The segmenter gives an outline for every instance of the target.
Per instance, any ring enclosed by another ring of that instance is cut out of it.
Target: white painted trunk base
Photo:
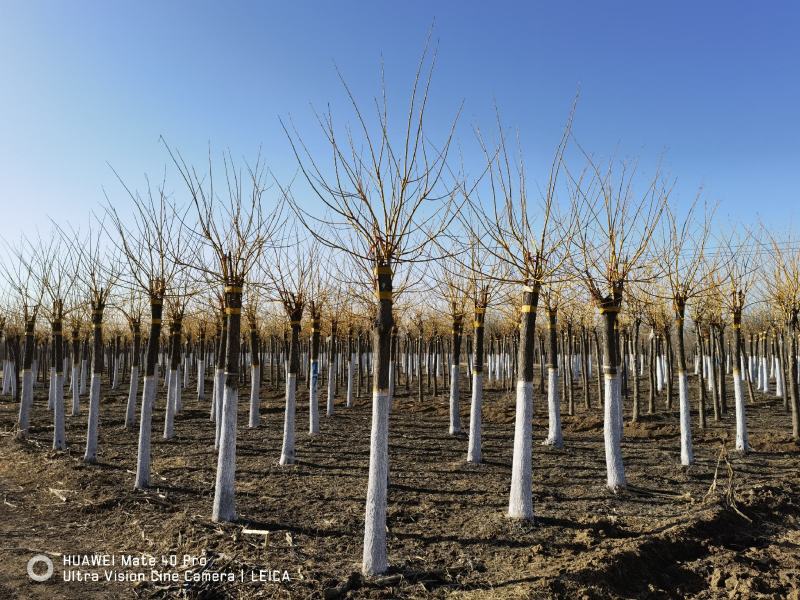
[[[23,436],[27,435],[30,424],[30,417],[33,400],[33,374],[32,370],[27,369],[22,371],[22,385],[19,418],[18,420],[20,433]]]
[[[165,410],[165,420],[163,434],[163,439],[168,440],[174,438],[174,421],[177,408],[177,397],[179,393],[179,379],[177,369],[170,369],[167,374],[167,394]]]
[[[684,372],[678,373],[679,395],[680,429],[681,465],[688,466],[694,463],[694,458],[692,440],[690,409],[690,405],[688,391],[688,375]]]
[[[604,437],[607,472],[607,487],[614,492],[626,486],[624,467],[621,450],[621,438],[619,424],[619,414],[621,407],[620,381],[617,374],[612,375],[604,374]]]
[[[327,394],[327,399],[326,412],[327,416],[334,416],[334,410],[335,382],[336,375],[334,362],[330,361],[328,365]]]
[[[78,416],[80,412],[80,397],[78,381],[79,373],[79,367],[77,364],[73,364],[72,369],[72,376],[73,384],[71,388],[72,395],[72,399],[70,416]]]
[[[735,444],[736,450],[742,453],[747,453],[749,450],[748,434],[747,430],[745,406],[742,385],[742,379],[738,371],[735,370],[733,374],[735,399],[736,436],[736,440]]]
[[[508,514],[509,518],[529,520],[533,519],[532,486],[532,440],[531,425],[533,414],[533,382],[518,381],[516,393],[516,412],[512,467],[512,474]]]
[[[559,448],[563,447],[562,429],[561,425],[560,408],[559,370],[548,366],[548,435],[542,444],[553,446]]]
[[[260,365],[251,365],[251,382],[249,410],[248,428],[255,428],[259,426],[260,416]]]
[[[312,359],[310,367],[309,404],[309,434],[314,435],[319,433],[319,416],[318,393],[318,380],[319,362]]]
[[[84,461],[90,463],[96,462],[97,454],[97,444],[99,421],[99,410],[100,396],[101,374],[96,373],[92,373],[90,383],[87,434],[86,447],[84,457]]]
[[[215,522],[227,522],[236,520],[235,501],[236,436],[237,432],[238,406],[238,390],[227,384],[228,379],[233,381],[234,377],[239,377],[234,373],[230,378],[226,372],[226,384],[224,388],[222,419],[222,427],[218,457],[214,500],[211,519]]]
[[[371,427],[369,473],[365,515],[365,526],[362,570],[364,574],[369,576],[384,573],[388,567],[386,536],[386,521],[388,474],[389,397],[388,389],[384,391],[374,390],[373,395],[372,420]]]
[[[461,421],[459,401],[460,386],[459,377],[459,365],[453,364],[450,369],[451,373],[450,400],[450,412],[449,435],[455,435],[461,432]]]
[[[202,402],[205,398],[205,362],[202,358],[197,361],[197,400]]]
[[[54,422],[54,429],[53,450],[66,450],[65,429],[65,407],[63,390],[64,384],[64,377],[63,373],[54,373],[54,380],[53,404]]]
[[[131,365],[129,390],[126,408],[125,428],[130,429],[134,428],[136,424],[136,399],[138,392],[138,385],[139,367]]]
[[[297,375],[293,373],[287,374],[286,383],[286,398],[283,439],[282,450],[279,464],[284,466],[294,464],[295,456],[295,439],[296,385]]]
[[[347,384],[347,388],[346,407],[350,409],[353,405],[354,374],[355,368],[356,354],[352,354],[348,365],[347,378],[348,376]]]
[[[482,403],[483,381],[483,374],[473,371],[472,380],[472,390],[470,414],[469,435],[468,446],[467,461],[471,463],[478,464],[482,462]]]
[[[139,440],[137,454],[137,468],[135,484],[135,489],[143,489],[148,487],[150,482],[151,444],[152,422],[152,413],[157,387],[157,375],[144,376],[143,385]]]

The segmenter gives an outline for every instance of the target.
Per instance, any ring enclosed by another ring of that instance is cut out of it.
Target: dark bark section
[[[539,294],[539,288],[538,287],[524,289],[521,310],[519,335],[518,362],[519,373],[518,377],[519,381],[529,382],[533,382],[534,370],[534,353],[536,309],[538,304]]]
[[[389,369],[391,345],[391,335],[394,324],[392,309],[392,271],[390,265],[379,265],[376,269],[378,305],[373,330],[373,339],[375,358],[373,385],[373,390],[388,394],[389,386]]]
[[[156,289],[151,290],[150,295],[151,320],[150,329],[147,345],[147,351],[145,365],[145,376],[154,376],[158,358],[161,330],[161,321],[163,309],[163,286],[152,286]]]

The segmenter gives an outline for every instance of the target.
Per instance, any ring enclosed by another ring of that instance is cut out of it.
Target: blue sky
[[[228,148],[235,157],[253,158],[259,147],[276,176],[286,182],[296,169],[277,117],[291,117],[314,149],[322,148],[310,105],[343,107],[344,96],[333,65],[339,66],[358,97],[367,103],[379,90],[379,64],[384,61],[390,95],[403,103],[427,32],[433,22],[438,55],[430,117],[433,131],[445,125],[463,101],[464,109],[458,132],[463,153],[478,156],[471,127],[492,128],[496,101],[506,124],[518,128],[531,178],[542,181],[576,89],[582,90],[574,132],[584,146],[596,154],[640,157],[645,171],[662,156],[667,171],[678,180],[674,199],[688,202],[701,184],[708,199],[720,202],[720,217],[752,222],[757,214],[777,229],[795,220],[800,172],[800,4],[789,2],[373,2],[52,2],[0,0],[0,235],[13,239],[21,232],[46,227],[46,215],[79,223],[103,200],[102,187],[120,204],[125,200],[107,162],[135,186],[146,172],[160,174],[169,159],[157,140],[162,134],[191,160],[202,161],[209,141],[216,152]]]

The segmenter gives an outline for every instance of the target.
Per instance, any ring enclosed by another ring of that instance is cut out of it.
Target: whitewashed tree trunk
[[[663,390],[663,377],[662,362],[662,358],[659,354],[656,358],[656,387],[658,392],[661,393]]]
[[[174,438],[174,420],[176,412],[179,380],[177,369],[169,369],[167,379],[167,396],[165,408],[165,421],[163,433],[163,439],[168,440]]]
[[[694,463],[694,458],[692,440],[690,409],[688,393],[688,374],[684,372],[678,373],[679,395],[681,455],[681,465],[688,466]]]
[[[176,415],[182,412],[182,379],[180,363],[176,369],[175,380],[175,384],[174,386],[175,390],[174,394],[175,406],[175,415]]]
[[[53,450],[66,450],[65,429],[65,409],[63,389],[64,377],[63,373],[54,373],[54,379],[53,402],[54,424],[54,429]]]
[[[78,379],[79,375],[79,368],[77,364],[73,364],[72,369],[72,375],[73,385],[71,389],[72,393],[71,416],[78,416],[80,412],[80,399]]]
[[[351,408],[353,404],[354,373],[355,369],[356,354],[352,353],[348,365],[347,378],[348,376],[347,388],[347,392],[346,407]]]
[[[139,367],[132,364],[130,374],[129,390],[126,408],[125,428],[132,429],[136,426],[136,399],[138,392],[138,383]]]
[[[29,429],[30,423],[30,417],[33,400],[33,371],[25,368],[22,372],[22,385],[19,418],[19,429],[22,434],[26,435]]]
[[[452,364],[450,369],[451,373],[450,398],[450,416],[449,435],[455,435],[461,432],[461,422],[459,400],[460,387],[459,378],[459,364]]]
[[[318,393],[318,380],[319,360],[312,360],[310,366],[311,371],[310,374],[309,399],[309,434],[314,435],[319,433],[319,416]]]
[[[745,406],[742,385],[742,378],[738,372],[734,370],[733,377],[735,398],[736,426],[736,439],[735,444],[736,450],[742,453],[747,453],[749,450],[748,434],[747,430]]]
[[[336,377],[334,362],[331,356],[329,357],[328,368],[327,391],[327,401],[326,412],[327,416],[334,416],[334,411],[335,381]]]
[[[259,426],[260,416],[260,365],[251,365],[251,383],[250,396],[249,413],[248,428],[255,428]]]
[[[289,465],[294,464],[295,456],[295,416],[296,402],[295,404],[297,374],[291,373],[287,373],[286,382],[286,399],[282,450],[280,460],[280,465]]]
[[[369,473],[365,517],[365,526],[362,570],[366,576],[384,573],[388,566],[386,550],[386,514],[388,471],[389,397],[388,390],[382,392],[375,390],[373,394],[372,420],[371,427]]]
[[[157,387],[157,375],[144,376],[143,383],[143,389],[140,424],[140,429],[137,456],[137,468],[135,484],[136,489],[148,488],[150,480],[151,444],[152,422],[152,413]]]
[[[81,362],[80,387],[80,395],[85,395],[87,392],[87,380],[88,360],[84,358]]]
[[[52,411],[54,408],[54,401],[56,381],[56,371],[54,367],[50,367],[49,371],[48,384],[48,410]]]
[[[518,381],[516,393],[516,412],[511,487],[508,514],[511,518],[528,520],[533,519],[532,486],[532,442],[531,425],[533,414],[533,381]]]
[[[626,486],[624,467],[621,450],[621,440],[619,424],[619,415],[621,408],[621,395],[619,374],[605,374],[604,375],[604,437],[607,474],[607,487],[614,492]]]
[[[89,395],[89,407],[86,448],[84,457],[84,461],[88,463],[92,463],[96,462],[99,419],[100,390],[101,380],[101,374],[97,373],[92,373],[91,377]]]
[[[236,519],[235,502],[235,476],[236,454],[236,442],[238,411],[238,389],[226,383],[229,379],[226,373],[226,381],[222,405],[222,424],[217,466],[215,491],[212,515],[212,522],[229,522]],[[237,372],[232,374],[231,381],[238,376]]]
[[[214,405],[215,421],[215,449],[218,451],[221,431],[221,426],[225,377],[224,369],[220,368],[215,368],[214,393],[214,397],[215,401]]]
[[[482,444],[482,409],[483,373],[473,371],[472,380],[472,389],[469,434],[467,461],[471,463],[477,464],[481,463],[482,459],[481,442]]]
[[[199,358],[197,362],[197,398],[198,402],[205,400],[205,359]]]
[[[543,444],[553,446],[557,448],[563,447],[563,442],[560,412],[559,368],[548,367],[548,435]]]

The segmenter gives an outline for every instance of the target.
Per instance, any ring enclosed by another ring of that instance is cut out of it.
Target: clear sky
[[[753,222],[757,214],[776,228],[796,219],[800,177],[800,2],[577,2],[419,2],[314,2],[64,1],[0,0],[0,235],[14,240],[22,230],[47,227],[46,215],[79,223],[102,201],[104,186],[115,201],[125,201],[107,162],[137,186],[146,171],[157,176],[169,160],[158,140],[162,134],[192,160],[201,160],[210,142],[214,151],[228,149],[237,157],[254,157],[259,147],[278,178],[290,180],[296,168],[277,117],[290,117],[313,142],[317,130],[310,106],[342,106],[343,94],[333,65],[338,65],[360,99],[368,102],[379,90],[379,64],[384,60],[389,93],[403,101],[430,24],[439,49],[430,118],[441,125],[465,102],[459,135],[464,153],[476,152],[472,127],[492,128],[496,101],[506,124],[518,127],[531,176],[542,179],[577,88],[582,91],[574,131],[581,144],[600,155],[641,156],[645,168],[664,155],[664,165],[678,181],[675,196],[680,202],[692,198],[701,184],[709,200],[720,200],[720,216]]]

